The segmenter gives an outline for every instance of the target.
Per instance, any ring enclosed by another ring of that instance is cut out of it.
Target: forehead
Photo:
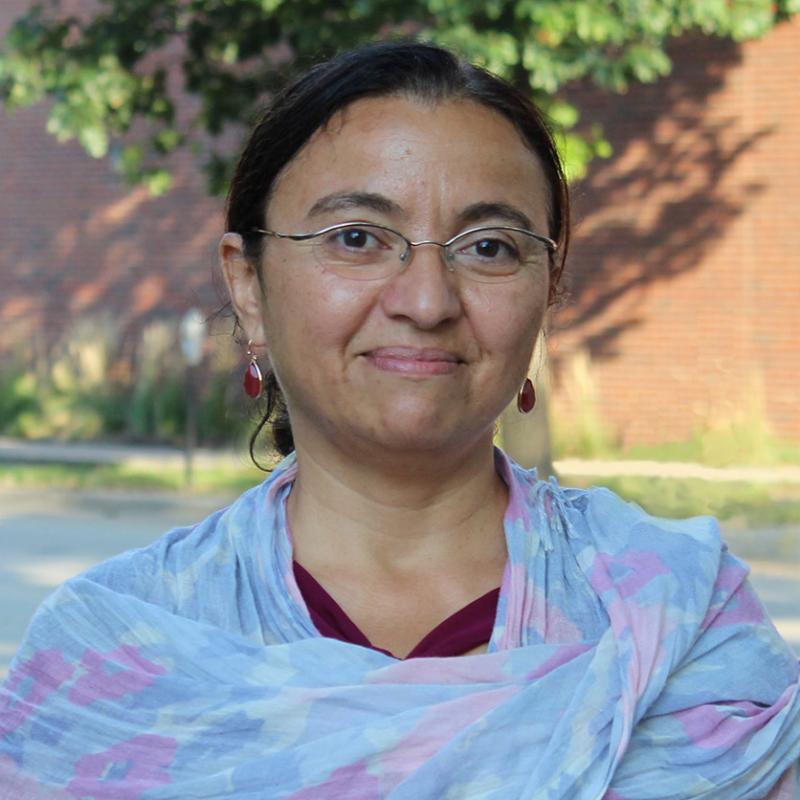
[[[401,96],[361,99],[336,114],[327,125],[317,131],[278,177],[272,192],[268,213],[273,225],[279,221],[300,222],[320,197],[343,191],[381,193],[389,198],[411,217],[456,214],[460,208],[480,202],[502,202],[519,207],[540,224],[546,223],[549,191],[538,156],[527,146],[512,123],[497,112],[469,100],[453,100],[435,103]]]

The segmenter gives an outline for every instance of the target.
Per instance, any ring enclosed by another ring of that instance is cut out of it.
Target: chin
[[[430,410],[403,408],[386,414],[367,429],[362,431],[363,438],[391,452],[439,452],[449,450],[459,450],[480,438],[485,429],[491,438],[493,426],[475,426],[472,419],[456,418],[448,414],[430,412]]]
[[[377,446],[384,455],[397,457],[401,462],[404,457],[425,457],[432,454],[441,454],[462,449],[465,445],[461,438],[453,438],[436,435],[420,436],[418,432],[404,434],[388,431],[381,437],[369,437],[368,442],[369,446],[373,447]]]

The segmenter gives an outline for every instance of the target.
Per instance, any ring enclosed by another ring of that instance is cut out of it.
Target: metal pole
[[[193,463],[197,437],[197,398],[195,388],[194,370],[190,364],[187,368],[186,383],[186,415],[185,438],[185,487],[190,488],[193,482]]]
[[[180,323],[180,342],[186,365],[186,377],[185,381],[186,393],[185,457],[185,483],[188,488],[192,485],[193,477],[193,460],[197,437],[197,425],[198,383],[195,377],[195,368],[201,365],[206,337],[205,321],[200,311],[194,308],[187,311]]]

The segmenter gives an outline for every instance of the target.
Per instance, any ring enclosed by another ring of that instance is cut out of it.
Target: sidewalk
[[[185,455],[183,449],[167,446],[135,445],[95,442],[81,442],[69,443],[53,441],[29,441],[0,437],[0,462],[23,463],[95,464],[122,465],[139,468],[159,466],[171,466],[180,467],[184,462]],[[249,462],[249,455],[244,451],[197,448],[193,452],[193,461],[196,466],[211,467],[216,465],[241,466]]]
[[[40,489],[0,489],[0,606],[6,613],[0,616],[0,679],[18,645],[31,614],[47,593],[67,577],[122,550],[142,546],[172,527],[193,523],[229,503],[233,497],[208,493],[154,492],[100,489],[76,491],[49,489],[45,496]],[[723,523],[723,536],[733,552],[753,566],[752,582],[784,637],[800,652],[800,533],[797,525],[746,526]],[[177,448],[94,444],[32,443],[0,438],[0,463],[128,464],[143,468],[182,464],[183,452]],[[739,479],[753,470],[710,470],[699,465],[646,462],[620,462],[564,460],[555,465],[564,474],[599,476],[620,474],[694,476],[714,475],[711,479]],[[240,452],[204,450],[195,453],[197,463],[208,465],[248,463],[244,448]],[[757,470],[762,479],[787,480],[786,470]]]
[[[150,446],[103,443],[67,443],[51,441],[27,441],[0,437],[0,462],[99,464],[116,464],[139,468],[155,466],[181,466],[185,455],[182,449],[165,446]],[[693,463],[638,460],[592,460],[568,458],[556,461],[554,465],[559,474],[588,477],[633,476],[672,478],[691,478],[712,481],[743,481],[757,483],[800,483],[800,466],[715,468]],[[193,459],[197,466],[229,465],[238,466],[248,463],[249,456],[243,451],[202,449],[194,450]]]
[[[664,462],[645,460],[601,460],[563,459],[555,462],[556,469],[563,474],[592,477],[619,476],[633,476],[675,478],[691,478],[712,481],[742,481],[756,483],[800,483],[800,466],[753,467],[747,466],[736,466],[721,468],[686,462]]]

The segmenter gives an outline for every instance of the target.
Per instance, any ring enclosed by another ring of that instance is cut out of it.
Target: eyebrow
[[[325,196],[317,200],[311,207],[307,215],[309,218],[333,211],[356,208],[366,208],[386,215],[393,214],[401,215],[404,213],[401,207],[393,201],[381,194],[366,192],[337,192]]]
[[[498,218],[515,226],[530,230],[534,230],[532,223],[528,216],[514,206],[501,202],[477,202],[464,209],[458,216],[459,224],[464,225],[478,223],[489,218]]]
[[[388,215],[406,216],[404,210],[396,203],[382,194],[356,191],[350,192],[344,191],[327,195],[314,202],[307,215],[310,218],[334,211],[358,208],[364,208]],[[457,218],[460,226],[477,223],[492,218],[500,219],[514,226],[533,230],[533,225],[529,217],[520,210],[504,202],[479,202],[470,205],[460,212]]]

